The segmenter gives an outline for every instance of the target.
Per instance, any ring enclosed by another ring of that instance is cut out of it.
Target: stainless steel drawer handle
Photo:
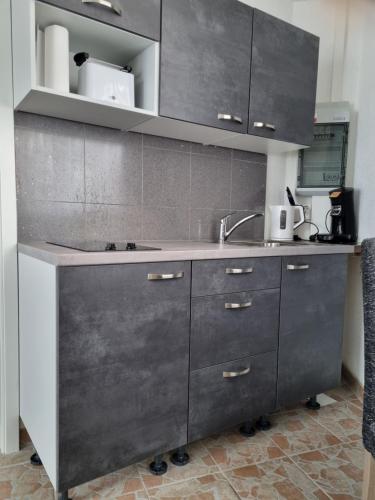
[[[184,276],[184,272],[177,272],[179,273],[163,274],[157,274],[149,273],[147,277],[148,280],[169,280],[183,278]]]
[[[261,122],[254,122],[254,128],[258,128],[265,129],[272,131],[276,131],[276,129],[275,125],[269,123]]]
[[[251,267],[247,268],[226,268],[225,273],[228,274],[248,274],[253,273],[253,268]]]
[[[307,270],[311,267],[307,264],[296,265],[288,264],[287,266],[287,270],[290,271]]]
[[[247,301],[249,302],[241,303],[225,303],[225,309],[244,309],[248,308],[252,306],[252,301]]]
[[[243,121],[241,117],[234,115],[222,113],[218,113],[218,119],[224,121],[229,121],[241,124],[243,123]]]
[[[100,6],[110,10],[120,16],[122,15],[122,11],[121,8],[113,4],[111,1],[107,0],[81,0],[83,4],[91,4]]]
[[[223,378],[234,378],[246,375],[247,374],[250,372],[250,367],[248,367],[239,371],[223,371]]]

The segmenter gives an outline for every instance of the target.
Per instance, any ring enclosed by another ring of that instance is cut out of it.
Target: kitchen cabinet
[[[65,267],[58,269],[56,279],[57,350],[54,364],[47,374],[43,367],[52,360],[41,359],[36,363],[35,347],[25,350],[25,340],[21,332],[21,414],[32,435],[47,471],[58,470],[54,486],[58,491],[62,491],[140,460],[187,444],[190,289],[190,262],[167,263]],[[31,401],[27,393],[38,391],[38,386],[27,386],[47,377],[48,381],[55,378],[54,397],[49,398],[42,392]],[[30,268],[30,262],[20,259],[21,273],[28,273],[29,279],[41,281],[41,274]],[[42,422],[51,420],[55,413],[57,422],[56,435],[48,436],[49,425],[43,427]],[[21,302],[33,300],[28,295],[29,291],[21,285]],[[48,461],[45,456],[56,443],[56,455]],[[47,419],[46,400],[54,400],[58,406],[56,410],[51,402]],[[39,423],[33,423],[33,414],[38,415]],[[43,333],[33,332],[35,340]],[[53,330],[45,333],[53,337]],[[45,317],[41,323],[46,327]]]
[[[108,0],[104,1],[98,0],[40,0],[42,1],[102,22],[149,38],[155,40],[160,40],[160,20],[161,0]]]
[[[282,263],[279,345],[278,388],[278,406],[283,406],[323,392],[339,385],[341,377],[341,357],[347,266],[347,255],[323,255],[318,256],[284,257]]]
[[[255,9],[254,14],[252,52],[250,97],[248,133],[255,135],[303,145],[311,145],[313,138],[313,125],[315,110],[316,86],[319,49],[319,39],[315,36],[272,16]]]
[[[243,133],[247,133],[253,9],[236,0],[163,0],[160,84],[160,116]]]
[[[53,265],[21,252],[19,256],[20,352],[20,414],[53,485],[60,492],[141,460],[177,449],[181,451],[186,444],[236,426],[250,436],[253,421],[280,408],[335,387],[340,383],[342,337],[347,267],[347,255],[306,255],[282,257],[278,256],[187,261],[94,265],[95,255],[88,255],[92,265],[65,266]]]

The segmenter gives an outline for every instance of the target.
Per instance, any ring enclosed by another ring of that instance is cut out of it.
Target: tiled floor
[[[268,432],[259,432],[252,438],[244,438],[234,430],[199,442],[189,447],[191,461],[187,466],[180,468],[170,464],[166,475],[157,477],[149,474],[147,461],[124,469],[71,490],[69,495],[74,499],[161,500],[213,500],[252,499],[267,500],[282,499],[295,500],[312,499],[321,500],[326,499],[345,500],[361,498],[363,458],[363,447],[361,441],[361,403],[347,385],[329,393],[337,402],[321,408],[318,412],[306,410],[303,406],[273,415],[271,419],[274,427]],[[32,452],[32,445],[25,443],[21,452],[10,456],[0,457],[0,499],[53,499],[53,491],[43,468],[29,465],[29,458]]]

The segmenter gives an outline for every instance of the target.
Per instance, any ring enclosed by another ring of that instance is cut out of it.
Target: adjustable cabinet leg
[[[256,423],[256,428],[259,430],[263,431],[267,431],[271,429],[272,425],[270,421],[268,420],[266,416],[261,416]]]
[[[166,473],[168,468],[167,462],[163,461],[163,456],[161,455],[157,455],[154,460],[149,466],[150,472],[155,475],[162,475]]]
[[[33,465],[37,466],[41,466],[43,465],[41,460],[37,452],[35,452],[30,458],[30,463]]]
[[[183,447],[179,447],[171,456],[170,459],[173,464],[177,466],[183,466],[189,463],[190,459],[189,455],[186,450],[186,446],[181,446]]]
[[[65,491],[59,492],[55,494],[55,496],[56,500],[71,500],[68,495],[68,491],[67,490]]]
[[[318,410],[320,409],[320,405],[317,400],[317,397],[315,396],[311,396],[313,397],[310,397],[306,404],[306,407],[309,409],[314,410]]]
[[[250,421],[246,421],[248,422],[243,423],[241,427],[240,426],[239,431],[241,434],[242,435],[246,437],[253,437],[255,434],[255,430],[252,422]]]

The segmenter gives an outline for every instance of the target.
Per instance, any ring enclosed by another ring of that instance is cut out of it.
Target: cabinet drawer
[[[240,359],[236,361],[194,371],[190,375],[189,402],[189,424],[188,429],[189,441],[193,441],[225,429],[274,410],[275,406],[276,388],[277,352],[268,353]],[[241,376],[225,377],[226,371],[228,375],[237,372],[243,372]]]
[[[245,355],[252,355],[277,349],[278,336],[279,304],[280,289],[271,289],[269,290],[244,292],[204,297],[196,297],[192,298],[191,321],[191,369],[196,369],[240,358]]]
[[[192,273],[192,296],[200,296],[224,293],[238,292],[248,290],[252,290],[272,288],[277,288],[280,286],[281,266],[281,259],[277,257],[269,257],[265,258],[228,259],[216,260],[209,260],[193,262]]]
[[[155,40],[160,40],[160,22],[161,0],[110,0],[103,2],[99,0],[93,0],[89,2],[85,2],[82,0],[41,0],[47,3],[52,4],[67,10],[72,11],[85,16]]]

